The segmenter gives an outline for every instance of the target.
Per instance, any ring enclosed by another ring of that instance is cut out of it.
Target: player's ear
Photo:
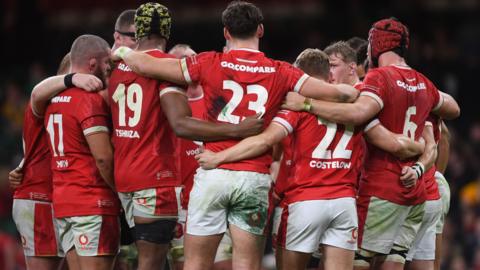
[[[259,24],[257,28],[256,36],[259,38],[262,38],[264,34],[264,26],[263,24]]]
[[[118,43],[120,39],[120,34],[119,33],[115,31],[113,34],[114,39],[114,43]]]
[[[88,63],[89,65],[89,70],[91,71],[95,71],[97,67],[98,63],[99,64],[96,58],[91,58]]]
[[[224,36],[227,41],[232,39],[232,37],[227,28],[225,26],[224,29]]]
[[[351,75],[355,75],[357,68],[357,66],[355,62],[351,62],[349,65],[350,69],[350,73]]]

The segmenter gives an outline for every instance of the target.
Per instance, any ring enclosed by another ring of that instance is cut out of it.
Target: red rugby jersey
[[[99,93],[87,92],[78,88],[69,88],[53,98],[45,113],[44,124],[49,136],[49,144],[52,157],[51,167],[53,174],[53,204],[55,217],[62,217],[92,215],[119,215],[119,205],[117,194],[110,189],[100,174],[85,137],[98,132],[109,132],[109,111],[107,105]]]
[[[288,185],[288,179],[292,170],[293,166],[293,161],[292,159],[293,155],[292,150],[293,152],[292,143],[292,135],[289,135],[282,140],[283,152],[282,158],[280,162],[280,166],[276,181],[274,187],[275,192],[278,196],[283,197],[285,190]]]
[[[189,195],[191,190],[193,186],[193,181],[194,175],[199,165],[195,158],[196,154],[200,153],[200,149],[202,142],[186,140],[187,139],[177,138],[176,156],[178,173],[181,182],[183,186],[181,199],[181,203],[183,210],[188,208]],[[196,118],[202,119],[205,111],[204,106],[204,102],[203,97],[193,99],[189,99],[189,104],[191,108],[192,112],[192,116]]]
[[[432,110],[440,106],[443,101],[436,87],[422,74],[406,66],[387,66],[370,70],[364,80],[360,95],[369,96],[376,100],[382,108],[377,117],[386,128],[395,133],[400,133],[418,140],[423,131],[426,119]],[[400,182],[399,177],[403,166],[412,166],[416,158],[403,161],[367,142],[368,151],[365,160],[364,172],[361,177],[359,195],[375,196],[402,205],[416,205],[426,200],[424,181],[419,181],[417,185],[412,189],[405,188]]]
[[[358,128],[351,127],[325,121],[309,113],[281,110],[272,121],[285,127],[288,132],[292,133],[293,165],[285,192],[285,199],[287,203],[306,200],[331,199],[345,197],[355,197],[358,178],[358,167],[356,163],[361,162],[361,143],[363,132]]]
[[[288,91],[299,91],[308,76],[300,70],[285,62],[275,60],[268,58],[261,52],[249,49],[235,49],[225,53],[207,52],[179,60],[181,65],[185,79],[188,83],[199,83],[203,86],[206,111],[206,120],[213,122],[225,122],[237,124],[246,117],[261,113],[266,125],[268,125],[280,106],[285,96]],[[271,153],[267,153],[261,156],[233,163],[223,164],[218,168],[233,170],[252,171],[268,174],[271,161]],[[236,144],[239,140],[227,140],[216,142],[209,142],[205,144],[206,149],[217,153]]]
[[[115,176],[116,187],[119,192],[129,192],[163,186],[174,186],[179,184],[175,164],[175,135],[162,109],[160,101],[160,95],[172,91],[179,91],[176,87],[168,83],[141,76],[133,72],[122,60],[116,66],[110,79],[108,91],[110,99],[110,106],[113,124],[112,141],[114,146]],[[158,50],[153,50],[146,53],[158,58],[174,57]]]
[[[45,201],[52,201],[52,174],[50,166],[51,160],[51,155],[49,150],[47,134],[43,125],[43,118],[36,117],[32,110],[30,102],[29,102],[25,110],[24,118],[23,131],[24,158],[21,165],[23,169],[23,179],[22,184],[15,189],[14,195],[14,199],[25,199]]]

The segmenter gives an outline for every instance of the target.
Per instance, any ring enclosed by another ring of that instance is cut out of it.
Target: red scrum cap
[[[398,19],[394,18],[388,18],[390,19],[385,19],[375,22],[369,32],[370,54],[375,66],[379,65],[378,64],[378,58],[382,53],[393,50],[398,49],[398,53],[403,57],[403,55],[408,48],[409,44],[409,32],[407,27],[401,23]]]

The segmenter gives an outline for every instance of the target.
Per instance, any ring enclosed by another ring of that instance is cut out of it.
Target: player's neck
[[[164,52],[166,47],[166,42],[164,39],[154,38],[143,38],[138,41],[138,45],[136,49],[138,51],[142,51],[153,50],[155,49]]]
[[[380,55],[378,61],[378,66],[380,67],[393,65],[402,66],[408,66],[403,58],[397,54],[393,52],[389,51],[390,52],[386,52]]]
[[[247,39],[233,39],[229,40],[228,46],[229,50],[242,49],[242,48],[245,49],[259,50],[259,39],[255,37]]]

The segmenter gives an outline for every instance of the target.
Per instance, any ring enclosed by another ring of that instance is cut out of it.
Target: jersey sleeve
[[[159,91],[159,96],[161,97],[166,94],[171,93],[176,93],[184,95],[186,95],[186,93],[184,89],[179,86],[166,82],[160,84],[158,89]]]
[[[101,96],[95,93],[92,93],[85,96],[80,104],[76,115],[85,136],[100,132],[109,132],[109,118],[108,107],[107,105]]]
[[[380,106],[383,110],[385,95],[385,87],[387,84],[387,82],[382,74],[377,70],[370,70],[367,74],[363,82],[360,87],[360,96],[368,96],[374,99]]]
[[[431,87],[429,87],[429,93],[431,97],[433,102],[432,111],[436,111],[437,110],[442,106],[444,101],[443,97],[440,93],[440,92],[433,83],[431,83]]]
[[[211,65],[215,52],[206,52],[180,59],[180,63],[182,71],[185,81],[189,84],[195,84],[199,82],[201,77],[202,71],[205,65]]]
[[[282,77],[285,81],[285,83],[290,91],[299,92],[305,82],[309,77],[308,75],[301,70],[287,63],[284,63],[280,68],[280,73]]]
[[[299,123],[300,116],[298,112],[295,112],[287,110],[280,110],[280,112],[279,110],[274,118],[273,117],[272,123],[278,124],[283,127],[284,127],[287,133],[290,134],[292,133]]]

